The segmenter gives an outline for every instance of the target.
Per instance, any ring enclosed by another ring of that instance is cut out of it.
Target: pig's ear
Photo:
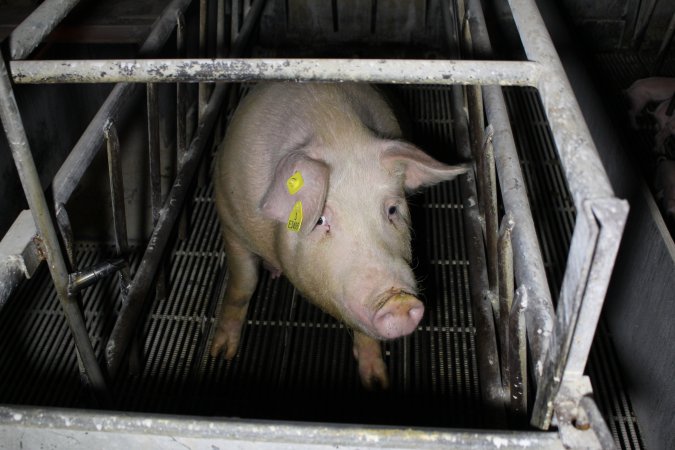
[[[275,170],[274,175],[262,200],[260,207],[265,216],[286,224],[290,232],[300,232],[305,235],[311,232],[320,217],[323,210],[327,193],[330,169],[324,162],[310,158],[300,153],[293,153],[281,160]]]
[[[402,174],[404,178],[404,184],[406,191],[414,191],[420,188],[453,179],[457,176],[467,172],[469,167],[464,165],[451,166],[440,162],[431,157],[421,150],[413,145],[402,141],[391,141],[382,154],[382,162],[384,166],[394,174]]]

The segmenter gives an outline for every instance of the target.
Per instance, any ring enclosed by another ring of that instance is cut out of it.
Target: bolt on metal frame
[[[523,314],[533,359],[537,388],[532,424],[543,429],[548,429],[554,409],[559,421],[573,420],[573,411],[591,410],[592,406],[579,401],[591,389],[583,372],[615,259],[628,210],[627,203],[615,197],[552,42],[533,0],[510,0],[511,9],[529,61],[491,61],[492,52],[479,0],[467,0],[467,8],[472,50],[476,60],[371,60],[239,59],[236,43],[229,59],[160,59],[85,61],[9,61],[11,80],[15,83],[87,83],[124,82],[112,94],[87,131],[55,178],[54,189],[56,202],[64,205],[102,142],[102,125],[122,109],[123,99],[131,97],[138,91],[136,83],[241,81],[253,80],[344,81],[482,86],[474,104],[484,105],[488,123],[494,128],[495,161],[504,205],[516,222],[511,234],[517,291],[509,316]],[[516,151],[500,85],[531,86],[539,90],[578,215],[562,287],[554,313]],[[138,270],[152,278],[160,254],[155,247],[172,226],[178,213],[173,204],[182,204],[185,188],[175,184],[162,210],[146,253],[148,268]],[[178,178],[182,184],[189,182],[195,160],[211,119],[208,110],[224,96],[224,85],[218,85],[205,109],[197,134],[185,156]],[[63,258],[44,202],[33,202],[29,196],[41,236],[49,239],[48,258],[57,262]],[[175,0],[163,15],[164,35],[174,28],[176,10],[184,10],[190,2]],[[128,342],[123,339],[108,344],[109,363],[114,374]],[[18,111],[3,107],[3,122],[8,136],[22,128]],[[9,139],[17,164],[32,160],[24,139]],[[13,96],[9,77],[3,63],[0,73],[2,105],[11,104]],[[149,287],[132,283],[127,305],[137,310]],[[50,262],[55,284],[65,279],[65,265]],[[21,179],[27,192],[43,192],[36,177]],[[519,341],[523,340],[516,317],[507,334]],[[264,1],[256,1],[245,19],[260,14]],[[120,325],[118,330],[132,330],[128,325]],[[239,37],[247,26],[253,20],[246,20]]]

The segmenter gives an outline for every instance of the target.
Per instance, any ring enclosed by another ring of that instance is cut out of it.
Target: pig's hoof
[[[226,360],[232,360],[236,355],[240,337],[240,329],[234,332],[219,326],[213,338],[212,344],[210,352],[211,356],[215,358],[222,353]]]
[[[380,358],[365,361],[359,360],[359,371],[361,382],[365,388],[372,391],[385,390],[389,388],[389,383],[386,365],[382,359]]]

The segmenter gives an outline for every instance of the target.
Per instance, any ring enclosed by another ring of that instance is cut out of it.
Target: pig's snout
[[[392,339],[410,334],[414,331],[422,318],[424,311],[424,306],[422,302],[412,295],[404,293],[399,293],[393,295],[386,300],[382,307],[378,310],[373,318],[373,325],[380,336],[386,339]]]

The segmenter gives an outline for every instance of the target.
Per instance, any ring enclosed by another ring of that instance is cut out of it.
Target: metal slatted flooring
[[[480,390],[468,280],[468,267],[458,183],[443,183],[411,199],[415,269],[428,310],[417,332],[409,337],[385,344],[384,351],[392,386],[388,392],[366,393],[360,386],[349,333],[342,325],[305,301],[284,278],[272,279],[264,272],[250,307],[238,355],[232,362],[211,358],[207,351],[226,265],[210,185],[196,190],[187,239],[177,242],[169,255],[169,298],[154,302],[140,336],[144,364],[140,375],[122,374],[112,387],[119,410],[275,419],[454,427],[488,427],[481,415]],[[0,315],[0,403],[84,406],[86,398],[80,386],[72,344],[44,266],[30,282],[25,282]],[[574,212],[539,99],[534,90],[510,88],[505,91],[523,167],[552,293],[559,290],[574,222]],[[447,160],[452,143],[448,87],[404,86],[396,88],[413,123],[414,141],[441,160]],[[595,379],[613,375],[611,352],[595,344],[589,370],[618,445],[634,430],[618,425],[633,423],[627,399],[613,378],[599,389]],[[85,292],[86,319],[98,353],[113,324],[110,314],[117,308],[117,280],[113,277]],[[109,250],[84,243],[78,247],[82,266],[89,266]],[[628,406],[607,412],[616,404]]]

